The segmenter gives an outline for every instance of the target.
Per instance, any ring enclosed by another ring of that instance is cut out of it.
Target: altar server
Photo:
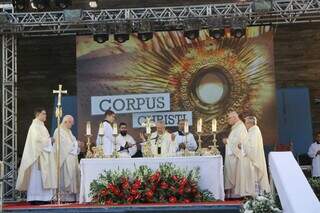
[[[173,134],[173,138],[175,141],[178,147],[177,151],[181,151],[182,150],[187,149],[190,151],[195,151],[197,148],[197,144],[193,135],[190,131],[189,133],[189,126],[185,126],[188,125],[189,125],[187,121],[188,120],[183,119],[179,121],[178,126],[178,131],[174,132]]]
[[[309,148],[308,153],[309,157],[312,158],[312,176],[315,177],[320,177],[320,132],[318,132],[316,136],[316,140],[311,145]]]
[[[52,141],[48,131],[44,124],[46,120],[46,112],[43,108],[39,108],[35,110],[35,118],[30,126],[26,140],[23,154],[20,167],[18,173],[18,177],[16,185],[16,189],[20,191],[27,191],[27,201],[29,201],[33,204],[40,204],[45,203],[52,200],[54,194],[54,190],[57,186],[57,181],[56,176],[57,172],[53,150]]]
[[[137,150],[136,142],[131,135],[128,134],[127,129],[127,124],[122,122],[119,125],[120,134],[116,137],[116,151],[117,149],[121,157],[125,157],[129,158],[136,154]]]
[[[103,133],[102,142],[98,132],[96,143],[97,145],[101,143],[103,143],[103,147],[104,155],[107,156],[111,156],[113,151],[114,151],[114,143],[113,130],[112,126],[114,121],[115,121],[115,113],[111,110],[107,110],[104,115],[105,116],[105,120],[103,122]],[[99,130],[100,132],[100,127]]]

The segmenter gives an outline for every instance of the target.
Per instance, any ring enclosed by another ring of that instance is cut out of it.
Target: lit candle
[[[151,129],[150,125],[147,125],[146,128],[146,134],[151,134]]]
[[[188,121],[185,121],[184,124],[184,133],[187,134],[189,133],[189,126]]]
[[[98,135],[103,136],[104,134],[104,126],[102,122],[101,122],[99,126],[99,128]]]
[[[200,118],[199,120],[198,118],[197,125],[197,132],[201,133],[202,131],[202,118]]]
[[[115,123],[113,123],[113,135],[117,135],[118,133],[117,124]]]
[[[216,132],[217,130],[217,121],[218,120],[214,119],[212,121],[212,132]]]
[[[91,125],[90,121],[87,121],[86,126],[86,135],[90,136],[91,134]]]

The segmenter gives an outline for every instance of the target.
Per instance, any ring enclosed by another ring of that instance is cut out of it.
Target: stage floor
[[[104,206],[92,204],[61,204],[60,206],[55,204],[41,205],[31,205],[27,203],[23,202],[15,203],[10,203],[4,204],[3,208],[4,212],[68,212],[96,212],[94,213],[102,212],[127,213],[150,212],[155,213],[170,212],[189,213],[204,212],[227,213],[238,213],[240,209],[241,200],[231,200],[229,201],[207,202],[203,203],[181,204],[144,204],[122,205],[106,205]]]

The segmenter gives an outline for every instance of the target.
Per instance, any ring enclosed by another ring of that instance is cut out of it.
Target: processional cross
[[[58,90],[53,90],[53,94],[58,94],[57,106],[56,108],[55,115],[57,119],[57,128],[58,132],[56,144],[57,150],[56,160],[57,164],[57,186],[56,197],[58,205],[62,204],[61,203],[60,184],[60,143],[61,139],[60,132],[60,123],[62,115],[62,108],[61,104],[62,94],[67,94],[67,90],[62,90],[62,86],[63,85],[59,84]]]

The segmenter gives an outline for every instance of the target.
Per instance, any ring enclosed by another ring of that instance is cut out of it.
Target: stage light
[[[184,36],[191,40],[193,40],[199,37],[199,31],[200,25],[199,20],[195,20],[197,19],[193,20],[188,20],[184,21]]]
[[[70,0],[55,0],[55,4],[56,6],[62,8],[60,9],[64,9],[72,5],[72,1]]]
[[[224,29],[210,29],[209,31],[209,35],[215,39],[219,39],[223,37],[224,35]]]
[[[241,38],[241,37],[245,36],[246,31],[247,21],[244,17],[235,17],[231,22],[231,35],[237,38]]]
[[[209,35],[214,38],[217,39],[219,39],[223,37],[224,36],[224,32],[223,19],[222,17],[210,17],[208,20],[208,27]]]
[[[31,7],[34,9],[40,10],[44,10],[45,8],[49,8],[50,1],[48,0],[33,0],[29,1],[31,2]]]
[[[14,0],[13,3],[14,6],[16,10],[20,11],[24,10],[28,7],[29,3],[29,1],[27,0]]]
[[[152,23],[148,20],[142,20],[143,21],[139,22],[138,37],[141,41],[147,41],[153,38],[152,25]]]
[[[89,1],[89,4],[90,8],[97,8],[98,6],[97,1]]]
[[[94,34],[93,37],[94,41],[96,41],[98,43],[103,43],[107,41],[108,41],[109,37],[109,35],[107,34]]]
[[[130,23],[128,22],[124,22],[122,23],[118,23],[115,25],[115,29],[114,40],[120,43],[124,43],[125,41],[129,40],[129,34],[131,31]]]

